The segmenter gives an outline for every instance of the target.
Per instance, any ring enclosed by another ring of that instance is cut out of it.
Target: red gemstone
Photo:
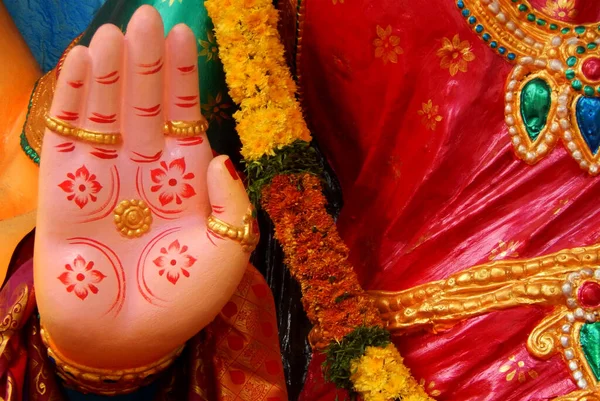
[[[578,295],[578,299],[581,305],[588,308],[591,308],[600,306],[600,284],[591,281],[587,281],[579,288]]]
[[[590,57],[583,62],[582,69],[583,74],[586,78],[592,81],[600,81],[600,58],[596,57]]]

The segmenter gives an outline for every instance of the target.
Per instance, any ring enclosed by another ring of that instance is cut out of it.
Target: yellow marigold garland
[[[264,155],[273,155],[274,151],[299,140],[308,142],[312,139],[295,96],[296,86],[286,65],[283,48],[277,29],[278,14],[270,0],[207,0],[205,6],[214,23],[216,36],[218,41],[220,58],[226,70],[226,80],[231,98],[242,107],[234,115],[237,125],[237,130],[243,146],[241,153],[247,161],[255,160]]]
[[[296,173],[297,169],[281,168],[280,172],[262,183],[262,205],[274,222],[276,237],[283,247],[288,267],[301,286],[303,293],[303,304],[309,318],[316,327],[311,334],[311,342],[316,349],[333,349],[351,343],[346,339],[353,338],[352,348],[346,348],[347,361],[336,358],[337,351],[330,354],[339,370],[331,372],[333,364],[325,368],[327,378],[341,387],[361,394],[366,401],[387,401],[401,398],[410,401],[431,400],[410,374],[397,350],[388,340],[389,334],[383,330],[381,320],[371,298],[362,289],[348,260],[348,250],[339,236],[333,219],[326,211],[320,180],[312,174]],[[298,143],[309,142],[311,138],[296,97],[296,86],[285,63],[283,48],[277,29],[278,15],[270,0],[206,0],[205,6],[215,25],[215,32],[232,99],[241,107],[234,116],[243,147],[242,153],[248,165],[264,163],[263,167],[253,166],[256,173],[286,165],[282,160],[302,148]],[[375,346],[366,346],[372,338],[369,334],[363,343],[361,333],[376,333],[384,339]]]

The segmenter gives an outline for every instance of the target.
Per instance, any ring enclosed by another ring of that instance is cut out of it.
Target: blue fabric
[[[600,145],[600,99],[596,98],[582,97],[577,101],[576,108],[576,114],[578,126],[592,154],[596,154],[598,152]]]
[[[48,71],[54,67],[64,50],[76,36],[82,33],[91,21],[93,16],[105,0],[4,0],[5,5],[36,59],[44,71]]]

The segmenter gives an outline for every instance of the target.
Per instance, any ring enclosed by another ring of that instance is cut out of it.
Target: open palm
[[[94,143],[47,130],[44,138],[35,255],[35,288],[42,323],[50,334],[54,346],[65,356],[84,365],[102,368],[134,367],[155,361],[178,347],[212,320],[233,293],[248,263],[249,255],[239,243],[206,229],[210,213],[233,226],[241,227],[250,205],[243,186],[228,157],[214,157],[204,133],[193,136],[165,136],[162,129],[166,121],[201,121],[195,36],[184,24],[174,27],[165,41],[160,16],[153,8],[144,5],[132,18],[125,37],[116,26],[106,25],[98,30],[88,47],[77,46],[69,52],[60,73],[50,113],[51,117],[85,130],[106,133],[120,133],[120,140],[116,144]]]

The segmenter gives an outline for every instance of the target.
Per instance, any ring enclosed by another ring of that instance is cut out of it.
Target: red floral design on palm
[[[159,275],[163,276],[166,271],[166,278],[173,284],[176,284],[180,277],[180,273],[186,277],[190,277],[190,273],[187,269],[193,265],[197,260],[197,259],[188,254],[184,254],[188,251],[188,245],[181,246],[178,240],[174,240],[168,247],[169,248],[162,247],[160,251],[161,255],[152,261],[159,269]]]
[[[168,164],[162,160],[160,164],[161,168],[151,170],[151,179],[156,184],[151,187],[151,192],[156,192],[161,191],[159,195],[159,200],[162,206],[169,205],[174,199],[177,204],[182,204],[182,199],[187,199],[197,194],[194,189],[189,183],[185,182],[194,178],[194,173],[186,173],[186,166],[184,158],[180,158],[172,161]]]
[[[95,285],[101,282],[106,276],[98,270],[93,270],[94,262],[92,261],[86,263],[85,259],[80,254],[73,260],[73,265],[69,264],[65,265],[66,272],[63,272],[58,278],[66,287],[67,292],[74,292],[76,296],[83,300],[87,297],[90,290],[93,294],[97,294],[99,290]]]
[[[73,200],[77,206],[81,209],[90,201],[94,202],[98,199],[96,195],[103,187],[96,179],[96,175],[90,173],[84,165],[75,171],[75,173],[68,173],[66,178],[69,178],[58,185],[64,192],[68,193],[67,200]]]

